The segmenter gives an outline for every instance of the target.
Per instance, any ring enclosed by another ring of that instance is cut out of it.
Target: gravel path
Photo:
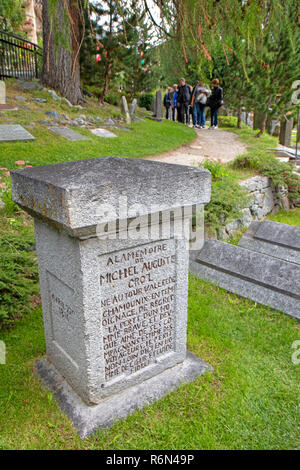
[[[246,146],[242,143],[237,135],[231,132],[218,129],[195,129],[198,135],[196,139],[190,144],[182,146],[175,150],[154,156],[148,157],[145,159],[185,165],[196,165],[204,159],[207,158],[224,163],[231,161],[237,156],[246,152]]]

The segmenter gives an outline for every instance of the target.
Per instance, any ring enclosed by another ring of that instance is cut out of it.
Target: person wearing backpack
[[[169,113],[172,102],[171,95],[172,89],[169,85],[168,90],[169,91],[165,94],[163,103],[166,109],[166,119],[169,119]]]
[[[203,82],[198,81],[196,86],[194,87],[192,100],[193,112],[193,123],[194,127],[205,128],[205,110],[207,99],[210,94],[210,90],[206,88]]]
[[[209,97],[209,101],[208,103],[211,109],[211,129],[214,129],[218,127],[218,113],[219,109],[223,104],[223,91],[221,87],[219,85],[219,80],[216,78],[212,80],[212,82],[213,88],[211,96]]]

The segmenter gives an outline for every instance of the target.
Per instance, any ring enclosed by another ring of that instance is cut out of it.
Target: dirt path
[[[163,154],[147,157],[146,159],[169,163],[173,163],[185,165],[196,165],[204,159],[207,158],[224,163],[231,161],[237,156],[246,152],[246,147],[240,140],[237,135],[231,132],[218,129],[213,130],[208,128],[206,129],[195,129],[198,135],[196,139],[190,144],[184,145],[177,149]]]

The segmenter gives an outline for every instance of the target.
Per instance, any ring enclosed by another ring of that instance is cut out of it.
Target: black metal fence
[[[0,79],[12,77],[16,78],[27,79],[38,78],[40,74],[43,53],[42,48],[31,42],[7,32],[0,31]]]

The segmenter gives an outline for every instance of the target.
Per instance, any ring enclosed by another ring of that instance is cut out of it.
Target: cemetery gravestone
[[[300,228],[297,227],[266,220],[262,222],[252,222],[252,223],[244,234],[239,242],[239,246],[258,252],[262,253],[294,263],[300,264]]]
[[[300,319],[300,312],[299,308],[300,300],[300,266],[281,259],[237,246],[215,240],[208,240],[200,251],[193,254],[190,265],[191,270],[200,278],[212,282],[229,291],[284,312],[293,317]]]
[[[34,217],[47,353],[47,359],[37,365],[38,373],[59,399],[61,408],[72,418],[82,437],[91,433],[99,426],[106,426],[157,399],[184,381],[192,381],[210,367],[199,358],[186,351],[187,296],[188,280],[188,242],[171,231],[169,236],[161,232],[165,224],[159,216],[169,211],[174,212],[210,201],[210,174],[206,170],[145,160],[105,157],[100,158],[11,171],[13,200]],[[174,220],[180,220],[186,230],[190,226],[190,211],[188,216],[174,215]],[[139,212],[138,224],[133,215],[132,208]]]
[[[91,129],[91,132],[95,135],[99,137],[108,138],[112,138],[117,137],[117,135],[111,132],[106,129],[101,128],[97,128],[95,129]]]
[[[156,93],[156,119],[158,120],[162,120],[162,95],[161,90],[158,90]]]
[[[8,124],[4,125],[0,125],[0,142],[15,141],[22,141],[35,140],[35,138],[26,130],[20,125],[14,124]]]
[[[134,116],[136,108],[137,108],[137,100],[134,98],[131,104],[130,109],[130,116]]]
[[[86,140],[88,140],[87,137],[67,127],[51,127],[50,130],[56,134],[67,139],[71,141]]]

